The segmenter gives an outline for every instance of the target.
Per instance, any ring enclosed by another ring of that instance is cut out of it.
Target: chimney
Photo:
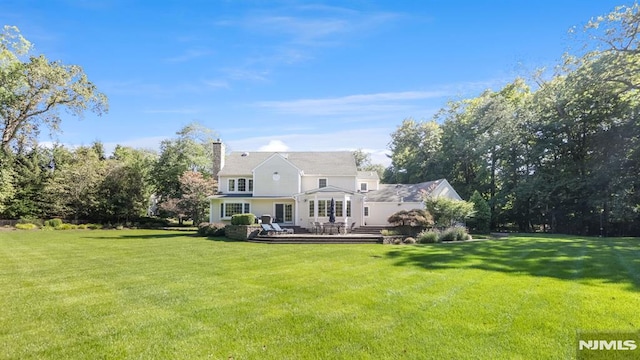
[[[224,167],[225,157],[225,147],[221,140],[218,139],[212,143],[213,151],[213,174],[214,178],[217,178],[219,171]]]

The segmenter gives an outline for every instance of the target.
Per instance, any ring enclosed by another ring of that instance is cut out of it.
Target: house
[[[218,193],[210,197],[210,222],[227,222],[233,214],[252,213],[259,217],[265,214],[272,215],[274,221],[285,225],[312,228],[314,222],[328,222],[330,203],[334,200],[336,221],[360,227],[366,225],[388,225],[387,218],[397,211],[424,207],[422,200],[422,192],[435,196],[444,196],[456,199],[461,198],[445,179],[416,184],[381,184],[376,172],[358,171],[353,153],[348,151],[326,152],[231,152],[226,155],[224,145],[220,140],[213,144],[213,165],[218,177]]]

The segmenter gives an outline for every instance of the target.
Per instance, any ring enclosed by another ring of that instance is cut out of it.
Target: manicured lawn
[[[0,231],[0,358],[23,359],[99,358],[244,359],[562,359],[575,357],[577,330],[619,330],[637,331],[640,327],[640,241],[636,239],[607,239],[564,237],[514,237],[502,240],[421,246],[348,245],[274,245],[206,240],[180,232],[134,230],[130,231]]]

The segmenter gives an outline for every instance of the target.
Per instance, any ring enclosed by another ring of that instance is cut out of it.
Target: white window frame
[[[364,206],[363,211],[364,217],[369,217],[370,215],[370,210],[369,206]]]
[[[251,193],[253,192],[254,184],[253,178],[240,177],[238,178],[229,178],[228,181],[228,192],[233,193]],[[240,183],[242,179],[244,182],[244,191],[240,191]]]
[[[318,188],[324,188],[328,186],[328,179],[326,178],[319,178],[318,181]],[[324,181],[324,186],[322,186],[321,182]]]
[[[360,185],[360,191],[363,192],[368,192],[368,183],[366,182],[361,182]]]
[[[221,203],[221,211],[220,218],[223,219],[231,219],[232,215],[239,214],[247,213],[251,213],[251,203],[243,201],[227,201]],[[241,212],[236,213],[229,215],[227,213],[227,205],[229,205],[230,204],[240,204],[241,206]]]

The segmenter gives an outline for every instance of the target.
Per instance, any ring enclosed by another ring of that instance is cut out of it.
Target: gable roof
[[[423,202],[421,190],[424,190],[429,196],[430,194],[439,195],[443,193],[442,189],[439,191],[437,190],[443,186],[448,186],[450,189],[444,193],[445,196],[456,199],[460,199],[459,195],[455,191],[449,184],[446,179],[441,179],[437,180],[415,184],[380,184],[378,190],[369,191],[366,195],[366,201],[373,202]]]
[[[297,168],[302,170],[305,175],[346,176],[357,176],[357,170],[353,153],[348,151],[341,151],[337,152],[232,152],[226,156],[224,168],[218,174],[219,176],[250,175],[254,169],[265,161],[270,157],[278,154],[286,159]]]

